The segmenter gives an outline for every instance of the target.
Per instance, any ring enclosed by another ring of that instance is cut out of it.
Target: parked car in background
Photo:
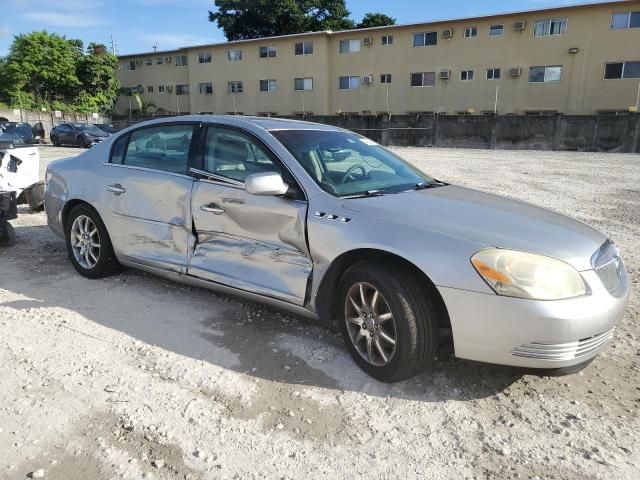
[[[30,144],[34,143],[34,137],[31,125],[27,123],[23,122],[0,122],[0,133],[8,134],[13,135],[20,138],[24,144]]]
[[[532,205],[435,180],[368,138],[331,126],[289,120],[230,116],[183,116],[135,124],[82,155],[48,164],[45,206],[49,227],[66,240],[68,255],[75,269],[86,278],[99,278],[115,272],[120,264],[140,269],[182,282],[220,290],[336,323],[355,362],[373,377],[390,383],[421,373],[434,359],[441,339],[452,339],[456,357],[513,366],[554,369],[584,365],[608,346],[629,300],[629,278],[614,244],[603,234],[581,222]]]
[[[50,135],[51,141],[55,146],[70,145],[84,148],[88,148],[102,141],[110,136],[110,134],[89,123],[62,123],[51,130]]]
[[[116,132],[117,131],[115,128],[112,124],[92,124],[94,125],[105,132],[108,133],[112,134]]]

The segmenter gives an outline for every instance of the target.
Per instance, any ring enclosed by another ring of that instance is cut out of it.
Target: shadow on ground
[[[428,371],[405,382],[389,385],[375,381],[361,371],[351,359],[338,335],[323,325],[257,304],[238,300],[203,289],[185,286],[128,269],[116,276],[100,280],[87,280],[77,274],[66,257],[65,245],[44,226],[16,226],[18,244],[13,248],[0,251],[0,287],[24,298],[7,302],[3,306],[20,310],[56,307],[75,312],[87,320],[124,333],[143,342],[227,369],[275,382],[313,386],[424,401],[465,400],[489,397],[500,392],[522,376],[523,372],[512,368],[480,364],[458,360],[448,354],[442,354]]]

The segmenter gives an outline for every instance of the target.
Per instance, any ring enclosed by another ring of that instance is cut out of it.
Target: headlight
[[[471,258],[471,262],[476,270],[497,294],[512,297],[541,300],[558,300],[581,296],[587,294],[587,289],[581,276],[576,269],[565,262],[546,256],[523,252],[501,249],[486,249],[477,253]]]

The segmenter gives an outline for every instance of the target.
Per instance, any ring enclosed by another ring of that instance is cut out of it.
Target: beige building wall
[[[409,112],[478,113],[493,111],[497,100],[497,109],[500,114],[554,111],[570,114],[591,114],[604,110],[626,110],[635,105],[640,79],[604,80],[605,62],[640,61],[640,28],[611,30],[611,15],[615,12],[640,10],[640,0],[534,11],[487,17],[342,32],[322,32],[187,48],[169,52],[121,56],[120,80],[124,87],[143,86],[143,98],[166,111],[197,112],[258,114],[271,112],[286,116],[304,111],[320,115],[343,113],[380,113],[405,114]],[[540,37],[533,36],[536,20],[567,18],[567,29],[565,34]],[[533,66],[563,66],[560,82],[529,83],[529,68]],[[435,86],[411,87],[411,72],[436,72]],[[418,32],[438,32],[437,46],[413,47],[413,35]],[[341,76],[360,76],[360,87],[356,90],[341,90],[338,83]],[[294,90],[295,77],[313,77],[313,91],[301,93]],[[303,41],[313,41],[314,55],[294,56],[294,44]],[[340,40],[361,40],[360,52],[340,53]],[[259,92],[259,82],[271,78],[277,81],[276,92]],[[276,58],[259,58],[260,46],[276,46]],[[227,90],[228,81],[243,81],[243,93],[232,95]],[[198,83],[213,82],[213,94],[198,94]],[[242,49],[242,61],[228,61],[228,49]],[[198,52],[212,52],[212,63],[198,64]],[[487,68],[501,68],[501,79],[487,80]],[[503,36],[489,36],[489,27],[498,24],[504,25]],[[130,97],[120,97],[118,112],[127,113],[130,103]],[[175,65],[175,55],[188,55],[188,65],[182,68]],[[176,95],[176,84],[189,84],[190,95]],[[474,70],[474,80],[460,80],[461,70]],[[478,35],[473,38],[464,38],[465,27],[475,27]],[[140,62],[135,71],[127,71],[123,66],[132,59]],[[174,85],[173,92],[157,93],[159,84]],[[393,35],[393,45],[383,46],[382,40],[383,35]],[[380,74],[392,74],[391,84],[381,84]],[[172,62],[155,65],[158,56],[172,57]],[[527,25],[523,31],[514,31],[514,23],[522,21]],[[510,77],[509,70],[520,67],[522,74],[518,77]],[[439,79],[440,71],[451,71],[451,79]],[[373,84],[364,85],[361,78],[373,75]],[[444,29],[453,29],[452,38],[443,38]],[[147,93],[147,85],[155,85],[154,93]],[[364,38],[371,38],[371,47],[364,44]],[[150,56],[154,64],[145,65]]]

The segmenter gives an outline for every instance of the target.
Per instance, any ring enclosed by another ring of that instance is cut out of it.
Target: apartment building
[[[617,113],[636,110],[640,91],[640,0],[600,3],[413,24],[335,32],[327,31],[239,41],[119,56],[120,78],[124,91],[117,104],[117,112],[124,114],[137,108],[131,93],[139,92],[143,99],[165,112],[264,115],[404,114],[411,113],[482,114],[496,111],[500,114],[539,114],[559,112],[567,114]]]

